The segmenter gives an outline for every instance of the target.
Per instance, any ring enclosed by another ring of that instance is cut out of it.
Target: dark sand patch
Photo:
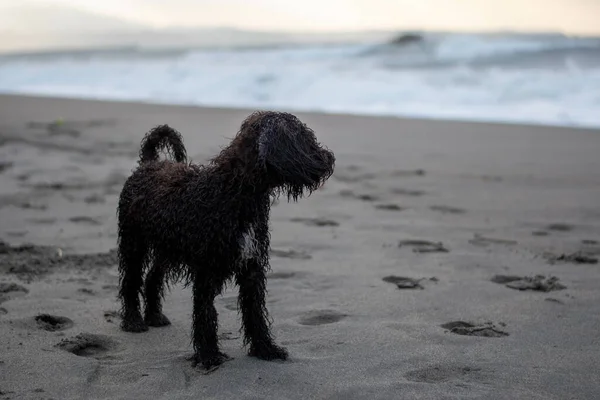
[[[35,279],[38,279],[46,274],[59,268],[72,268],[80,270],[93,270],[100,267],[109,267],[117,264],[117,255],[115,249],[105,253],[77,254],[63,254],[62,250],[54,247],[46,246],[38,246],[29,244],[17,246],[10,246],[4,242],[0,242],[0,272],[13,274],[23,281],[30,282]]]
[[[460,208],[442,205],[434,205],[429,207],[431,210],[439,212],[446,214],[462,214],[466,213],[466,210]]]
[[[425,240],[413,239],[407,240],[402,240],[398,242],[398,247],[412,247],[413,252],[418,253],[446,253],[450,251],[443,246],[442,242],[434,242]]]
[[[546,227],[548,230],[564,232],[568,232],[573,230],[574,228],[573,226],[568,224],[562,223],[554,223],[552,224],[551,224]]]
[[[64,339],[55,346],[63,350],[82,357],[92,357],[97,358],[108,352],[117,348],[118,344],[115,340],[110,337],[105,335],[85,333],[82,333],[74,337]]]
[[[347,316],[334,310],[314,310],[306,313],[301,316],[298,321],[302,325],[306,325],[313,326],[334,323],[339,321]]]
[[[519,243],[515,240],[504,239],[496,238],[485,237],[479,234],[475,234],[473,239],[469,240],[469,243],[478,246],[486,247],[487,246],[496,244],[499,245],[515,245]]]
[[[0,315],[4,315],[8,313],[7,309],[3,307],[0,307]],[[1,301],[1,296],[0,299]]]
[[[478,324],[470,322],[460,321],[453,321],[441,325],[442,328],[446,329],[450,332],[459,335],[485,337],[502,337],[510,335],[497,327],[491,322],[489,322]]]
[[[300,260],[307,260],[312,258],[312,256],[311,255],[304,252],[297,251],[292,249],[288,250],[275,249],[271,249],[270,254],[273,256],[281,258],[286,258]]]
[[[340,226],[338,222],[330,219],[322,218],[293,218],[289,221],[295,222],[302,223],[308,226],[323,227],[335,227]]]
[[[96,295],[96,292],[93,290],[89,288],[80,288],[76,291],[79,293],[80,293],[93,296]]]
[[[562,290],[567,288],[559,282],[559,278],[552,276],[546,278],[544,275],[537,275],[533,277],[526,277],[506,275],[496,275],[491,280],[492,282],[504,285],[509,288],[522,291],[527,290],[546,292]]]
[[[418,197],[423,196],[427,193],[426,192],[421,190],[413,190],[401,188],[393,188],[392,190],[391,188],[391,193],[403,196],[414,197]]]
[[[482,379],[480,368],[467,366],[447,364],[433,365],[423,368],[411,371],[404,375],[406,379],[416,382],[433,383],[439,383],[454,380],[469,380],[473,379],[478,380]]]
[[[48,314],[40,314],[33,318],[36,322],[39,329],[45,330],[50,332],[61,331],[71,328],[74,324],[72,320],[66,317],[60,316],[56,316]]]
[[[543,300],[550,302],[563,305],[566,304],[562,300],[554,298],[546,298]]]
[[[388,204],[379,204],[375,205],[375,208],[380,210],[393,211],[403,211],[407,209],[396,204],[390,203]]]

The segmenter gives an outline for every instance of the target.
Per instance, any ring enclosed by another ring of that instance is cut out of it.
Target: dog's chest
[[[239,242],[240,248],[240,255],[242,260],[246,261],[257,257],[259,250],[259,243],[257,239],[256,232],[254,227],[251,223],[242,234]]]

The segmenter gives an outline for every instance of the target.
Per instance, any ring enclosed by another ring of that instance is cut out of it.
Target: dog
[[[158,125],[145,135],[141,143],[138,165],[124,184],[117,207],[118,227],[119,297],[122,307],[121,329],[128,332],[141,332],[171,324],[161,309],[165,285],[179,280],[192,287],[193,297],[192,338],[194,353],[190,360],[195,368],[199,364],[207,370],[214,369],[231,358],[220,350],[217,334],[218,320],[214,300],[222,291],[226,282],[232,279],[239,288],[238,307],[241,313],[244,346],[249,346],[248,354],[263,360],[284,360],[288,358],[288,351],[275,343],[270,327],[271,323],[265,303],[270,244],[269,215],[272,201],[282,195],[294,202],[320,188],[334,172],[335,154],[318,142],[313,130],[289,112],[257,111],[247,117],[230,143],[204,165],[189,163],[181,134],[167,125]],[[171,159],[159,159],[160,150],[167,152]],[[140,297],[144,300],[145,310],[142,318]]]

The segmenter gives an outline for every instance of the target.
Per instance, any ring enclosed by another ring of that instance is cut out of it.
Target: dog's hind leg
[[[266,289],[266,277],[264,268],[254,259],[249,259],[245,267],[236,274],[236,282],[239,286],[238,304],[242,314],[242,323],[244,331],[244,344],[250,344],[249,355],[266,360],[287,359],[288,355],[287,351],[283,348],[275,344],[271,334],[268,322],[267,308],[265,303]]]
[[[153,265],[146,277],[144,294],[146,306],[145,309],[145,323],[149,326],[155,327],[166,326],[171,324],[168,318],[162,313],[162,301],[164,297],[165,273],[169,267],[169,260],[158,252],[155,256]]]
[[[147,331],[148,327],[142,317],[140,310],[140,296],[143,283],[143,276],[144,268],[148,255],[148,247],[136,237],[135,232],[125,231],[121,229],[119,233],[119,245],[118,249],[119,259],[120,286],[119,295],[122,305],[122,318],[121,329],[130,332],[140,332]]]

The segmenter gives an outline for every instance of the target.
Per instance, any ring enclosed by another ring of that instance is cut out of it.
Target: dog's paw
[[[170,320],[162,313],[152,313],[154,314],[146,315],[145,319],[145,323],[149,326],[154,327],[158,327],[167,326],[171,324]]]
[[[249,355],[261,359],[270,361],[273,360],[288,360],[288,353],[286,349],[282,347],[278,346],[274,344],[268,345],[252,346],[249,352]]]
[[[209,356],[202,357],[198,354],[195,354],[187,359],[192,361],[192,367],[195,368],[201,365],[205,371],[205,373],[209,373],[219,368],[219,366],[225,362],[234,359],[225,353],[219,351],[213,355]]]
[[[136,333],[148,331],[148,325],[140,318],[138,319],[123,319],[122,323],[121,324],[121,328],[123,331]]]

